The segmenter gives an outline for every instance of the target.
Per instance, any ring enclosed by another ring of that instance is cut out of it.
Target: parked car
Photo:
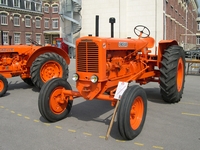
[[[185,58],[199,59],[200,59],[200,48],[199,47],[195,47],[187,51],[185,51]]]

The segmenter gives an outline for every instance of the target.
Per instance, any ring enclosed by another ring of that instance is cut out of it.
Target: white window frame
[[[197,39],[196,44],[199,45],[200,45],[200,36],[197,36],[196,39]]]
[[[8,25],[8,15],[6,13],[2,13],[1,15],[0,13],[1,17],[1,25]]]
[[[52,8],[52,13],[58,13],[59,10],[58,5],[53,5]]]
[[[31,27],[31,17],[26,16],[25,19],[25,27]]]
[[[35,3],[35,7],[36,11],[41,12],[41,3]]]
[[[21,43],[20,33],[14,33],[14,44],[18,45],[19,44]]]
[[[49,19],[45,19],[44,22],[44,28],[49,28]]]
[[[27,1],[24,1],[25,10],[26,9],[31,10],[31,1],[25,0]]]
[[[3,32],[3,43],[4,45],[8,45],[8,32]]]
[[[54,29],[58,29],[58,23],[59,23],[58,19],[52,19],[52,28]]]
[[[48,5],[44,5],[44,11],[45,13],[49,13],[49,6]]]
[[[20,16],[16,15],[13,17],[13,20],[14,26],[20,26]]]
[[[36,42],[39,44],[41,44],[41,34],[36,34]]]
[[[13,7],[18,7],[19,9],[20,5],[20,0],[13,0]]]
[[[8,0],[0,0],[0,4],[3,5],[8,5]]]
[[[31,34],[30,33],[26,33],[25,36],[25,40],[26,44],[31,44],[29,40],[28,39],[28,38],[31,39]]]
[[[200,31],[200,21],[198,22],[197,23],[197,31]]]
[[[41,19],[40,18],[36,18],[35,20],[35,24],[36,28],[41,28]]]

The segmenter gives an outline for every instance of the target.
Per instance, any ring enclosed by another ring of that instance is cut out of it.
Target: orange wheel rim
[[[132,129],[136,130],[140,125],[143,117],[144,107],[143,101],[141,97],[139,95],[134,101],[134,102],[131,108],[130,115],[130,124],[132,128]]]
[[[0,80],[0,93],[4,88],[4,84],[2,80]]]
[[[63,73],[62,67],[58,62],[54,61],[49,61],[44,64],[43,65],[41,68],[40,75],[43,82],[47,82],[49,80],[53,78],[60,77],[62,77]]]
[[[178,92],[180,92],[182,88],[184,75],[184,64],[182,58],[180,58],[178,62],[177,75],[177,88]]]
[[[68,101],[62,99],[62,91],[63,87],[57,87],[51,94],[50,98],[50,102],[49,103],[51,111],[55,114],[59,114],[63,113],[66,109],[68,102]]]

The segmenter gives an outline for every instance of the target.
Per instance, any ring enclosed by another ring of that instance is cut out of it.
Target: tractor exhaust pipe
[[[115,37],[114,36],[114,28],[115,18],[112,17],[109,19],[109,23],[111,23],[111,38]]]
[[[99,35],[99,17],[100,16],[96,15],[96,25],[95,29],[96,31],[95,36],[98,37]]]

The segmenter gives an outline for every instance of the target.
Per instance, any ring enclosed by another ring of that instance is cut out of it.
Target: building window
[[[36,11],[39,11],[40,13],[41,9],[41,4],[40,3],[36,3],[35,5]]]
[[[14,18],[14,26],[20,26],[20,17],[15,15]]]
[[[49,28],[49,19],[45,19],[44,23],[44,27],[47,28]]]
[[[39,44],[41,44],[41,35],[40,34],[36,34],[36,42]]]
[[[3,43],[4,45],[8,45],[8,32],[3,32]]]
[[[58,5],[53,5],[52,8],[52,13],[58,13]]]
[[[197,43],[195,44],[200,45],[200,36],[197,36]]]
[[[26,44],[32,44],[30,43],[31,35],[32,34],[26,34],[25,36],[26,40],[25,38]]]
[[[20,44],[20,33],[14,33],[14,44]]]
[[[53,29],[57,29],[58,27],[58,19],[53,19],[52,22],[52,27]]]
[[[45,13],[49,13],[49,6],[47,5],[44,6],[44,11]]]
[[[200,22],[197,22],[197,30],[200,31]]]
[[[31,18],[30,17],[26,17],[25,20],[25,26],[27,27],[31,27]]]
[[[20,7],[20,0],[13,0],[13,3],[14,7]]]
[[[7,14],[3,13],[1,15],[1,25],[8,25],[8,18]]]
[[[7,5],[7,0],[0,0],[0,4],[5,5]]]
[[[31,2],[29,1],[24,1],[25,7],[25,9],[29,9],[30,11],[31,7]]]
[[[41,26],[41,22],[40,18],[36,18],[35,24],[36,26],[36,28],[40,28]]]

